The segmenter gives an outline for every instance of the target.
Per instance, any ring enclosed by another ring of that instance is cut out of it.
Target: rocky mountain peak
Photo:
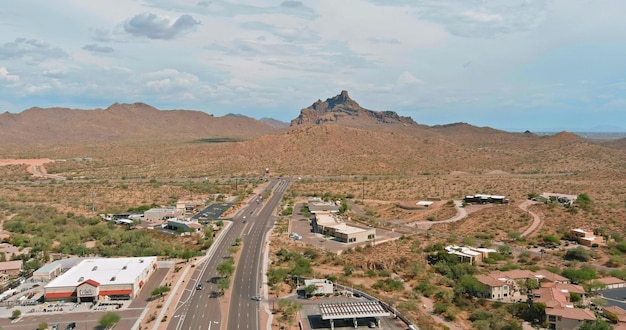
[[[316,125],[329,122],[333,122],[340,125],[363,127],[379,124],[402,124],[417,125],[410,117],[402,117],[392,111],[374,111],[363,108],[357,102],[350,98],[347,90],[342,90],[341,93],[324,101],[318,100],[310,106],[301,110],[300,115],[295,119],[291,121],[291,126],[312,124]]]

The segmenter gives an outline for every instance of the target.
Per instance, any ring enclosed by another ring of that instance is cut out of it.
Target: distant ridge
[[[147,104],[139,102],[130,104],[115,103],[105,109],[82,110],[63,108],[42,108],[34,107],[17,114],[7,113],[0,114],[0,140],[18,144],[39,143],[47,144],[66,143],[110,142],[132,140],[178,139],[225,138],[248,139],[264,134],[274,134],[276,129],[255,119],[244,116],[229,116],[217,117],[200,111],[186,110],[160,110]]]

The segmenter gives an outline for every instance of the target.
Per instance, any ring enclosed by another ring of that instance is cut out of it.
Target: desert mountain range
[[[213,116],[200,111],[182,110],[159,110],[144,103],[114,104],[105,109],[83,110],[60,108],[32,108],[17,114],[5,113],[0,115],[0,138],[4,154],[15,158],[60,157],[74,158],[79,149],[88,145],[89,151],[81,151],[84,156],[116,157],[112,151],[105,156],[100,145],[133,147],[158,142],[162,149],[162,156],[172,162],[182,162],[176,168],[181,171],[200,174],[209,171],[237,171],[243,173],[261,168],[271,167],[285,173],[349,174],[358,173],[402,174],[409,173],[437,173],[463,170],[481,173],[490,170],[531,173],[550,172],[569,172],[626,168],[626,142],[622,139],[606,145],[566,132],[544,137],[531,133],[514,133],[462,123],[432,126],[418,124],[409,117],[402,117],[392,111],[374,111],[363,108],[343,91],[338,95],[323,101],[319,100],[301,110],[299,116],[289,124],[266,118],[259,120],[239,115]],[[60,155],[47,155],[52,150],[59,151]],[[184,161],[177,159],[184,154]],[[122,164],[126,159],[117,161]]]

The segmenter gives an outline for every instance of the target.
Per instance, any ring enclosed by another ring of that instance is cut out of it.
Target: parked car
[[[52,324],[51,330],[59,330],[59,324],[54,324],[53,326]]]
[[[70,323],[66,326],[66,330],[71,330],[76,328],[76,322],[72,322]]]

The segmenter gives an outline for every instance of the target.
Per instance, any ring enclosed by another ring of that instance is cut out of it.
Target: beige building
[[[22,260],[13,260],[15,261],[10,261],[0,262],[0,275],[2,275],[2,277],[11,278],[15,278],[20,276],[22,269]]]
[[[168,219],[177,217],[183,214],[183,210],[175,208],[153,208],[144,212],[144,220],[149,221],[154,221]]]
[[[451,245],[444,248],[450,254],[457,255],[455,256],[459,257],[460,262],[476,264],[482,262],[483,259],[489,257],[489,253],[494,253],[498,251],[494,250],[495,249],[479,248],[463,246],[455,246]]]
[[[586,231],[582,229],[577,228],[575,229],[571,229],[570,233],[577,238],[578,243],[585,246],[593,246],[591,245],[596,244],[600,245],[604,244],[604,240],[602,236],[595,236],[593,232]]]
[[[325,235],[331,236],[337,239],[338,241],[346,243],[359,243],[371,241],[374,242],[375,238],[375,228],[364,228],[346,224],[341,218],[340,216],[333,213],[316,213],[312,231]]]
[[[484,285],[485,291],[481,294],[485,298],[499,300],[509,297],[510,293],[510,289],[508,284],[506,283],[506,279],[500,279],[485,275],[480,274],[475,276],[478,281]]]

